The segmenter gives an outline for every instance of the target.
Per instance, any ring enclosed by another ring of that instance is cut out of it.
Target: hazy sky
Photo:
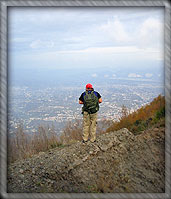
[[[163,9],[159,8],[110,8],[53,8],[16,8],[14,7],[9,9],[9,24],[8,28],[9,50],[9,56],[12,67],[31,67],[54,68],[80,68],[103,67],[112,67],[135,64],[135,67],[139,67],[137,63],[148,63],[153,62],[157,63],[163,60],[164,20],[164,14]]]

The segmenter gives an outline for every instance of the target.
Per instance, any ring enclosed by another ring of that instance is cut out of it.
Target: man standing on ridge
[[[98,92],[94,91],[93,87],[91,84],[87,84],[86,87],[86,91],[82,93],[79,99],[79,104],[83,104],[82,110],[83,116],[83,143],[87,142],[90,134],[90,140],[91,142],[95,142],[96,140],[96,133],[97,117],[97,113],[99,109],[99,103],[102,103],[102,99],[100,94]]]

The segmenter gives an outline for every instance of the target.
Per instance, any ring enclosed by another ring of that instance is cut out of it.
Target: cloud
[[[105,41],[110,40],[111,44],[117,45],[116,44],[120,45],[124,44],[125,45],[134,45],[138,47],[145,48],[152,48],[156,47],[161,48],[163,44],[164,30],[164,26],[161,20],[163,18],[159,19],[154,17],[149,17],[144,20],[140,20],[139,23],[136,18],[132,19],[134,23],[131,23],[131,21],[127,21],[127,24],[123,19],[122,21],[118,18],[116,16],[114,20],[108,20],[108,22],[107,23],[100,26],[99,29],[102,32],[99,34],[103,35]]]
[[[23,37],[15,37],[17,38],[13,38],[12,41],[13,42],[26,42],[30,39],[29,38]]]
[[[151,73],[147,73],[146,72],[145,77],[149,78],[153,76],[153,74]]]
[[[114,21],[108,21],[107,24],[101,25],[99,29],[106,34],[106,38],[107,37],[109,36],[113,41],[118,42],[128,42],[130,40],[130,36],[129,38],[128,34],[125,29],[123,24],[120,22],[118,18],[115,18]]]
[[[10,34],[12,38],[10,41],[11,55],[19,62],[24,61],[19,65],[23,65],[27,63],[42,67],[49,67],[49,65],[56,67],[72,66],[73,67],[99,67],[110,66],[114,67],[118,66],[121,67],[125,65],[135,65],[135,67],[139,67],[139,63],[143,63],[147,65],[149,61],[157,61],[165,59],[162,47],[162,36],[162,14],[161,10],[158,10],[156,15],[156,9],[152,10],[144,9],[134,10],[134,12],[129,8],[126,13],[121,9],[113,10],[103,9],[99,12],[100,8],[95,10],[89,9],[65,9],[61,8],[57,9],[31,9],[18,9],[10,15]],[[138,74],[131,75],[138,78]],[[92,74],[96,77],[97,77],[97,74]]]
[[[141,27],[138,32],[137,35],[138,35],[137,38],[138,42],[140,45],[141,46],[161,46],[163,44],[164,32],[164,27],[162,23],[157,19],[153,18],[148,18],[142,23]]]
[[[99,56],[111,58],[111,56],[115,55],[121,56],[121,57],[126,56],[130,59],[132,55],[134,58],[139,59],[157,60],[163,60],[164,58],[163,53],[156,48],[139,48],[135,46],[123,46],[121,47],[92,47],[79,50],[72,50],[58,51],[54,52],[54,57],[56,54],[75,55],[75,56],[82,55],[93,56],[93,54]],[[49,54],[51,54],[50,51]]]
[[[133,53],[142,51],[143,50],[136,48],[138,47],[132,46],[123,46],[121,47],[93,47],[87,48],[80,50],[70,50],[62,51],[58,51],[58,53],[63,54],[78,53],[104,53],[108,54],[109,52],[109,54],[114,53]],[[144,48],[143,51],[144,53]]]
[[[104,77],[107,78],[110,76],[106,74],[105,73]]]
[[[155,30],[159,30],[163,28],[161,27],[163,27],[161,22],[158,20],[153,18],[149,18],[144,21],[140,30],[140,33],[145,36],[148,36],[146,35],[150,32],[154,32],[153,33],[157,31]]]
[[[54,46],[54,42],[50,41],[46,41],[36,40],[34,41],[30,44],[30,46],[31,48],[36,49],[42,48],[43,49],[48,48],[52,48]]]
[[[136,78],[143,77],[141,75],[134,73],[129,73],[128,76],[130,78]]]
[[[90,76],[94,77],[97,77],[97,74],[95,73]]]
[[[81,37],[74,37],[64,38],[63,41],[66,42],[76,43],[83,42],[83,40],[84,38],[80,36]]]

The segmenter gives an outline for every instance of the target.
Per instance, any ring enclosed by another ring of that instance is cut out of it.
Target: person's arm
[[[80,100],[79,99],[79,104],[83,104],[84,103]]]
[[[99,98],[99,103],[102,103],[102,98]]]
[[[99,103],[102,103],[102,99],[100,94],[97,92],[98,99]]]
[[[79,99],[79,104],[83,104],[83,93],[82,93]]]

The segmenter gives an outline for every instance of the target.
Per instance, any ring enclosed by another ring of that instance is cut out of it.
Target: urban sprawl
[[[27,87],[11,87],[9,97],[9,133],[15,132],[19,125],[23,125],[25,129],[25,132],[36,132],[39,125],[54,125],[61,133],[68,121],[73,121],[77,119],[82,119],[81,109],[82,105],[78,104],[78,99],[85,88],[79,87],[75,88],[71,87],[53,88],[35,89]],[[115,121],[119,119],[121,115],[121,110],[123,105],[126,106],[130,113],[145,105],[149,103],[156,97],[160,94],[163,94],[163,89],[162,85],[156,84],[144,84],[142,83],[137,85],[113,85],[100,87],[100,86],[95,87],[95,90],[99,92],[102,96],[103,102],[100,106],[100,112],[99,110],[98,120],[102,120],[106,119]]]

